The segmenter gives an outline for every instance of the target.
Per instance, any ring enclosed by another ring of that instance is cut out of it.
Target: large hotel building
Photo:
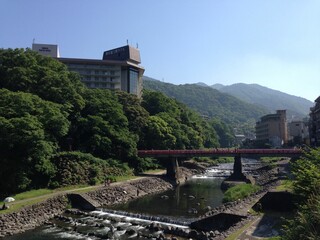
[[[256,124],[256,140],[262,143],[269,143],[274,147],[280,147],[288,143],[288,134],[286,116],[286,110],[276,110],[278,111],[274,114],[269,114],[262,117]]]
[[[61,62],[67,65],[69,70],[80,74],[82,82],[89,88],[100,88],[124,91],[141,97],[142,91],[142,77],[145,69],[140,65],[141,62],[139,49],[133,47],[128,45],[118,48],[110,50],[104,52],[102,59],[90,59],[68,58],[61,58],[59,55],[58,45],[42,44],[33,44],[32,49],[43,55],[54,57]]]

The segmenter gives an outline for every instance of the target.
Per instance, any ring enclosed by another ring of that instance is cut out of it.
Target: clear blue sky
[[[23,48],[30,47],[34,38],[36,43],[59,44],[61,57],[72,57],[101,59],[103,51],[126,45],[127,39],[133,47],[138,43],[146,76],[176,84],[203,82],[209,85],[217,83],[228,85],[239,82],[248,83],[255,83],[314,101],[320,94],[320,0],[153,0],[4,0],[0,0],[0,48]]]

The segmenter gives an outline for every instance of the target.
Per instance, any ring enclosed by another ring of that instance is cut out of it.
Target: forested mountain
[[[175,85],[154,80],[150,80],[150,78],[144,78],[144,88],[162,92],[168,96],[176,99],[202,114],[210,118],[215,118],[220,120],[235,127],[243,127],[244,125],[251,126],[251,130],[253,129],[255,121],[265,114],[269,113],[266,109],[240,100],[228,94],[222,93],[218,90],[193,84]]]
[[[287,119],[290,120],[294,118],[299,118],[301,119],[305,117],[309,114],[310,108],[314,104],[309,100],[291,95],[275,90],[255,84],[250,84],[238,83],[228,86],[224,86],[220,84],[216,84],[211,87],[220,91],[220,92],[227,93],[240,99],[248,103],[255,104],[263,107],[267,109],[271,112],[275,112],[276,110],[283,109],[287,109]]]
[[[142,159],[137,156],[137,149],[186,149],[218,147],[229,147],[233,140],[232,131],[222,121],[206,121],[197,113],[175,99],[171,99],[160,92],[144,91],[143,102],[135,96],[124,92],[104,89],[88,89],[81,83],[79,75],[69,71],[65,65],[55,59],[42,56],[30,50],[18,49],[0,49],[0,179],[0,197],[22,191],[44,187],[57,187],[78,184],[95,184],[103,181],[106,175],[127,175],[137,171],[158,167],[158,162],[153,159]]]

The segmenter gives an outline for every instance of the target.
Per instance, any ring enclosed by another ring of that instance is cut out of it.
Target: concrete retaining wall
[[[284,191],[279,192],[275,191],[272,191],[268,192],[260,199],[258,203],[253,206],[253,209],[257,210],[270,210],[274,211],[287,212],[291,211],[296,208],[295,207],[293,199],[294,201],[294,196],[292,193]],[[257,209],[260,208],[262,209]]]

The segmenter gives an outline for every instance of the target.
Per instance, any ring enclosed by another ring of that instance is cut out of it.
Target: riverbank
[[[0,215],[0,238],[17,234],[33,229],[46,223],[50,219],[63,213],[67,209],[71,207],[68,198],[68,193],[61,193],[63,194],[58,194],[42,202],[26,207],[24,207],[18,211],[11,213]],[[137,179],[130,180],[123,182],[118,182],[110,184],[110,186],[102,186],[97,189],[85,193],[99,205],[101,206],[105,205],[109,205],[126,202],[133,199],[147,195],[165,191],[174,187],[175,183],[160,175],[149,175],[146,177],[141,177]],[[181,182],[185,177],[189,177],[195,172],[181,167],[182,171],[182,175]]]
[[[0,216],[0,237],[9,236],[15,234],[21,233],[25,231],[36,227],[42,225],[55,216],[61,215],[66,209],[70,207],[67,194],[63,194],[49,199],[43,202],[21,210],[15,213],[7,214]],[[175,183],[170,181],[163,176],[150,176],[124,182],[113,183],[109,186],[102,186],[96,190],[85,193],[88,197],[101,206],[123,203],[148,194],[152,194],[168,190],[174,187]],[[203,239],[206,237],[216,239],[223,239],[249,222],[256,218],[248,213],[248,209],[266,193],[271,188],[277,184],[275,170],[263,169],[260,173],[260,177],[257,179],[260,184],[264,186],[264,190],[243,200],[225,204],[206,213],[203,217],[213,216],[219,213],[243,214],[246,218],[224,231],[214,231],[204,233],[193,230],[191,235],[197,239]],[[182,168],[182,176],[181,181],[187,177],[192,175],[196,172]],[[174,229],[166,232],[174,235],[180,232]]]

